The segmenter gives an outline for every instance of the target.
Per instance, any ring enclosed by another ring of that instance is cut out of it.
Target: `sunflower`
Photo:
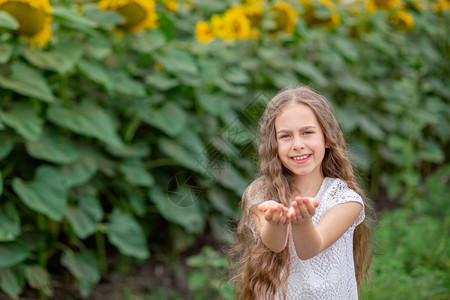
[[[272,10],[275,14],[274,16],[274,20],[276,24],[276,28],[275,31],[281,31],[287,33],[292,33],[295,28],[295,24],[298,16],[296,12],[295,12],[290,4],[284,1],[279,1],[274,4]]]
[[[338,26],[340,22],[340,16],[336,11],[335,6],[333,2],[329,0],[321,0],[317,1],[307,0],[300,0],[304,7],[303,17],[306,23],[310,26],[319,26],[327,28],[333,28]],[[320,13],[317,12],[320,10]]]
[[[438,3],[433,3],[432,6],[433,11],[437,13],[441,13],[446,10],[450,9],[450,1],[448,0],[440,0],[436,2]]]
[[[51,14],[52,10],[48,0],[0,0],[0,10],[5,11],[16,19],[20,25],[17,30],[18,34],[30,42],[32,48],[36,45],[39,47],[45,46],[52,36],[50,25],[52,21],[52,18]]]
[[[257,33],[253,30],[252,30],[250,21],[245,14],[245,12],[242,6],[237,6],[226,10],[223,17],[223,21],[225,28],[225,35],[222,37],[227,40],[238,39],[245,39],[249,38],[256,37]]]
[[[124,23],[118,26],[118,30],[131,32],[132,33],[142,30],[147,29],[152,29],[157,28],[158,24],[158,19],[155,8],[155,2],[152,0],[100,0],[97,4],[100,9],[109,10],[115,11],[123,16],[125,19]]]
[[[195,27],[196,35],[196,37],[199,41],[203,43],[207,43],[211,41],[214,37],[212,25],[208,22],[204,21],[198,21]]]
[[[373,8],[378,8],[384,10],[389,10],[401,7],[402,5],[402,0],[369,0],[368,5],[368,6],[372,12]]]
[[[178,6],[179,6],[177,1],[175,0],[165,0],[163,3],[164,7],[169,11],[174,13],[178,10]]]
[[[258,27],[260,26],[263,13],[263,9],[261,5],[254,3],[256,4],[252,4],[244,5],[243,8],[245,16],[249,19],[252,27]]]
[[[399,29],[405,31],[411,31],[414,26],[414,19],[412,15],[404,10],[397,10],[390,18],[390,22]]]

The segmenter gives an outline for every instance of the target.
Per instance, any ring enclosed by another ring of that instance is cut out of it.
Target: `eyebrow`
[[[298,130],[301,131],[302,131],[310,129],[315,129],[316,127],[317,126],[308,125],[303,127],[302,127]],[[282,129],[276,132],[278,134],[284,132],[289,132],[291,131],[286,129]]]

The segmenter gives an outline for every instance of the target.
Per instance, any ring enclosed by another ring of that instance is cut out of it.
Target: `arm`
[[[278,253],[284,250],[287,244],[288,238],[288,225],[289,221],[288,216],[289,209],[282,204],[272,200],[270,200],[262,203],[252,209],[252,216],[257,232],[260,234],[262,242],[272,251]]]
[[[311,198],[303,198],[297,197],[294,201],[291,208],[289,216],[292,225],[293,239],[297,254],[300,259],[308,259],[315,256],[330,246],[342,236],[345,232],[355,221],[362,209],[362,204],[355,202],[349,202],[337,205],[328,210],[315,228],[312,222],[312,217],[315,213],[315,209]]]

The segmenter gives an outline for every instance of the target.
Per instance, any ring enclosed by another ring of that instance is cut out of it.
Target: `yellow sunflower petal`
[[[52,10],[48,0],[0,0],[0,10],[7,12],[17,20],[19,24],[17,31],[19,35],[29,41],[32,47],[37,46],[42,47],[46,45],[50,39],[52,34],[50,25],[52,21],[52,17],[51,14]]]

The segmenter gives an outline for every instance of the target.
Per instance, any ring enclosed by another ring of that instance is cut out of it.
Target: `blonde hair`
[[[291,193],[291,183],[293,179],[290,171],[283,166],[277,155],[277,143],[275,129],[275,119],[282,109],[291,102],[306,104],[314,113],[320,125],[329,149],[326,150],[322,165],[322,172],[325,177],[339,178],[363,198],[367,212],[367,202],[363,193],[356,181],[354,171],[348,156],[347,148],[342,132],[327,100],[310,88],[305,86],[297,87],[289,87],[281,91],[268,103],[258,124],[259,133],[258,148],[261,176],[250,184],[258,191],[264,191],[264,199],[277,199],[286,206],[290,205],[289,200]],[[237,242],[231,250],[229,257],[234,263],[230,281],[235,285],[235,293],[238,299],[242,300],[259,299],[273,299],[277,292],[282,298],[285,296],[287,277],[289,273],[289,250],[287,246],[281,253],[274,253],[265,246],[260,239],[255,239],[248,225],[251,217],[249,199],[254,195],[249,195],[248,188],[241,199],[241,217],[237,227]],[[370,252],[368,246],[370,235],[370,229],[366,220],[356,227],[354,234],[353,245],[356,279],[359,286],[367,275],[370,264]]]

